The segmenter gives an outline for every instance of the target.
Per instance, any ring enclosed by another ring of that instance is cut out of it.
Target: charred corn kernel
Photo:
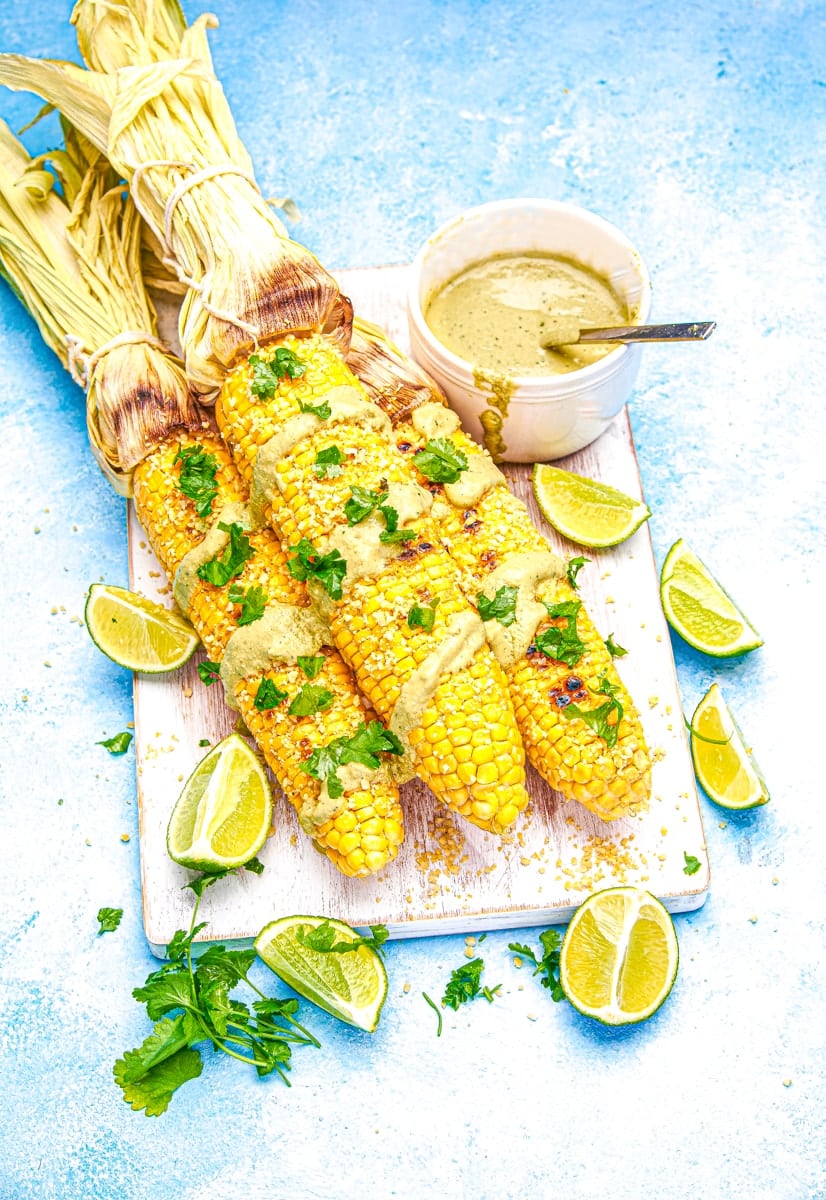
[[[135,508],[155,552],[168,574],[173,575],[186,554],[203,540],[212,521],[227,502],[244,502],[249,492],[218,433],[207,426],[197,434],[164,442],[134,470]],[[333,692],[334,704],[310,717],[290,716],[286,701],[262,712],[255,704],[258,688],[265,678],[292,698],[308,679],[296,663],[273,663],[271,669],[243,680],[234,697],[246,724],[289,800],[299,813],[313,809],[319,798],[320,784],[301,768],[314,750],[341,736],[350,737],[366,717],[349,669],[335,650],[323,649],[324,666],[313,682]],[[381,775],[370,790],[345,793],[336,817],[310,830],[312,839],[334,864],[346,874],[367,874],[381,869],[395,857],[404,834],[397,786]],[[248,534],[254,552],[235,581],[245,590],[253,586],[262,588],[267,598],[299,606],[308,602],[305,586],[290,575],[280,543],[271,529],[260,529]],[[189,614],[211,661],[221,660],[231,635],[238,627],[239,605],[229,600],[229,589],[198,580],[192,590]],[[199,446],[214,458],[216,491],[211,517],[198,517],[194,502],[180,490],[180,464],[175,462],[180,445]],[[362,818],[368,826],[370,854],[357,855],[362,837]],[[347,851],[340,851],[341,837],[348,837]]]
[[[337,411],[333,419],[321,415],[326,398],[334,388],[348,387],[351,400],[366,395],[337,352],[322,337],[286,337],[279,342],[297,357],[303,372],[272,383],[266,396],[253,394],[253,366],[243,362],[229,375],[216,405],[216,419],[245,477],[253,479],[256,456],[277,435],[281,454],[273,468],[277,491],[267,492],[283,544],[293,548],[304,538],[321,554],[349,528],[344,508],[355,487],[386,495],[403,531],[415,537],[391,543],[358,574],[352,556],[340,599],[331,605],[330,625],[335,645],[354,672],[360,688],[385,724],[392,722],[398,703],[409,704],[409,689],[451,641],[454,629],[478,627],[474,611],[461,589],[458,569],[441,546],[427,490],[413,487],[409,468],[390,442],[375,410],[370,420]],[[506,810],[510,824],[526,805],[523,750],[505,677],[483,638],[475,648],[440,664],[434,689],[416,707],[409,738],[416,769],[440,800],[476,824],[494,832],[504,829],[499,813]],[[491,768],[479,780],[475,755],[465,760],[464,778],[456,769],[456,749],[467,743],[471,731],[478,732]],[[428,605],[438,599],[432,631],[408,622],[412,605]],[[334,447],[340,453],[339,472],[330,475],[316,471],[320,454]],[[295,422],[304,407],[316,408],[316,421]],[[382,519],[377,509],[370,517],[376,543]],[[265,362],[274,359],[275,346],[258,354]],[[345,856],[346,834],[338,848]],[[301,431],[291,443],[288,434]]]

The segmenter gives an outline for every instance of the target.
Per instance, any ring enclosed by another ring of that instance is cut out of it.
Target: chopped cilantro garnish
[[[338,445],[332,445],[318,452],[314,461],[314,472],[317,478],[334,478],[341,474],[344,456]]]
[[[683,869],[684,873],[690,876],[698,872],[701,866],[701,862],[697,857],[684,852],[685,865]]]
[[[296,938],[299,943],[318,953],[348,953],[356,951],[362,946],[376,950],[380,955],[389,935],[385,925],[370,926],[370,936],[358,936],[352,940],[336,940],[336,930],[327,919],[315,927],[306,929],[300,926],[296,929]]]
[[[198,577],[218,587],[223,587],[233,578],[240,574],[246,562],[252,557],[254,552],[248,537],[241,524],[234,522],[230,524],[219,522],[218,528],[229,535],[229,541],[223,553],[204,563],[197,570]]]
[[[297,658],[297,664],[310,681],[315,678],[319,674],[323,667],[326,660],[324,655],[314,656],[299,656]]]
[[[266,677],[261,679],[254,700],[255,707],[260,711],[266,711],[275,708],[287,698],[287,693],[278,688],[272,679]]]
[[[232,584],[229,589],[228,596],[230,602],[241,605],[241,612],[237,621],[238,626],[248,625],[260,619],[264,614],[267,598],[262,587],[254,585],[246,590],[238,584]]]
[[[207,660],[198,663],[198,674],[200,679],[206,686],[210,686],[220,678],[220,663]]]
[[[286,378],[294,379],[304,374],[307,365],[286,347],[278,347],[273,357],[267,360],[256,354],[250,356],[249,361],[253,371],[251,391],[259,400],[273,398],[281,381]]]
[[[570,585],[574,590],[578,590],[577,577],[579,572],[585,564],[592,560],[580,555],[572,558],[567,562],[566,575],[567,579]]]
[[[629,653],[626,649],[614,641],[613,634],[610,634],[605,640],[605,646],[612,658],[621,657]]]
[[[594,730],[597,735],[604,739],[609,748],[614,746],[617,741],[619,725],[624,712],[623,706],[616,697],[617,687],[608,680],[607,676],[602,675],[598,692],[606,695],[610,698],[597,708],[586,710],[573,703],[560,710],[566,718],[578,717]],[[610,718],[616,713],[616,720],[611,722]]]
[[[313,405],[307,402],[299,401],[299,408],[301,413],[309,413],[321,420],[328,420],[332,411],[329,402],[323,401],[317,405]]]
[[[564,601],[556,604],[544,603],[549,615],[554,620],[565,620],[565,626],[551,626],[536,637],[534,643],[537,649],[547,656],[563,662],[572,667],[578,662],[585,650],[585,645],[579,637],[577,630],[577,616],[582,606],[580,601]]]
[[[552,999],[557,1002],[565,998],[559,979],[560,952],[562,937],[556,929],[549,929],[540,933],[539,937],[543,953],[541,958],[537,958],[533,950],[527,945],[516,943],[509,943],[508,948],[534,964],[534,976],[542,974],[541,984],[550,990]]]
[[[518,593],[518,587],[510,585],[502,585],[496,592],[492,600],[480,592],[477,596],[477,604],[480,617],[485,622],[495,618],[504,626],[509,626],[513,624],[516,618],[516,604]]]
[[[351,495],[343,507],[349,526],[359,524],[376,510],[385,521],[385,529],[379,536],[379,540],[384,543],[396,543],[416,538],[415,530],[398,529],[398,511],[386,503],[389,494],[385,491],[380,493],[356,485],[351,490]]]
[[[97,914],[97,920],[99,924],[98,935],[116,930],[121,922],[124,910],[121,908],[101,907]]]
[[[414,458],[415,465],[422,475],[433,482],[446,483],[455,483],[462,472],[468,468],[467,456],[447,438],[435,438],[429,440],[423,450],[417,452]]]
[[[438,597],[425,606],[414,603],[411,607],[408,613],[407,622],[410,628],[420,627],[429,634],[433,629],[435,618],[435,610],[439,603]]]
[[[218,491],[218,486],[215,480],[217,469],[217,459],[213,454],[206,452],[201,445],[191,445],[184,447],[179,446],[174,463],[180,462],[179,488],[183,494],[195,501],[197,515],[204,518],[211,513],[214,499]]]
[[[293,716],[311,716],[330,707],[334,699],[334,693],[320,685],[306,684],[301,687],[293,699],[288,710],[289,714]]]
[[[453,971],[442,998],[442,1004],[456,1011],[463,1004],[480,996],[484,997],[488,1002],[492,1002],[501,985],[490,988],[481,986],[481,975],[484,968],[484,960],[480,958],[474,958]]]
[[[326,783],[329,796],[336,799],[343,794],[343,786],[336,773],[337,767],[350,763],[357,763],[374,770],[380,766],[379,755],[383,753],[398,755],[404,754],[403,746],[396,735],[382,726],[379,721],[372,721],[368,724],[362,723],[350,738],[341,737],[333,740],[329,745],[316,748],[307,760],[301,763],[301,769],[320,781]]]
[[[103,746],[108,752],[114,756],[122,755],[127,751],[134,735],[128,731],[123,731],[108,739],[103,740],[96,743]]]
[[[303,537],[297,545],[290,547],[289,553],[294,557],[288,558],[288,569],[293,578],[303,581],[310,579],[317,579],[332,599],[340,599],[342,595],[342,582],[347,570],[346,561],[338,550],[334,549],[326,554],[319,554],[309,539]]]

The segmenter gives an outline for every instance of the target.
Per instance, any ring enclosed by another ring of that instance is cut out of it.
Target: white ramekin
[[[574,204],[536,199],[508,199],[470,209],[432,234],[413,262],[407,298],[409,333],[413,357],[444,389],[466,432],[478,441],[485,441],[481,414],[488,410],[487,424],[502,417],[499,459],[515,462],[550,461],[572,453],[593,441],[620,411],[630,395],[638,372],[640,345],[620,345],[602,359],[565,375],[512,376],[505,413],[497,409],[492,387],[474,373],[474,365],[457,356],[438,341],[423,317],[430,295],[469,265],[499,254],[539,251],[574,259],[608,279],[626,305],[631,322],[644,324],[650,316],[651,291],[648,274],[638,253],[626,237],[608,221]]]

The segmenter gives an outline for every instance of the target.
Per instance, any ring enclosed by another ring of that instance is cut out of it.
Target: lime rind
[[[615,1027],[641,1023],[658,1012],[672,991],[679,967],[679,948],[673,921],[664,906],[649,891],[629,886],[617,886],[594,893],[578,908],[566,931],[560,952],[560,982],[567,999],[578,1012],[605,1025]],[[622,1006],[618,998],[630,999],[633,995],[631,966],[636,962],[637,994],[645,994],[644,973],[652,963],[650,937],[646,946],[634,947],[630,932],[639,921],[651,921],[662,938],[663,982],[648,1002],[634,1009]],[[601,994],[602,1003],[590,1003],[577,991],[572,978],[578,963],[570,964],[576,952],[579,964],[591,956]],[[600,954],[606,958],[604,964],[599,962]]]
[[[725,658],[742,655],[763,646],[763,639],[733,599],[682,539],[678,539],[666,555],[660,574],[660,592],[663,611],[669,624],[688,645],[712,657]]]
[[[165,674],[177,670],[189,661],[200,643],[195,630],[184,618],[161,605],[119,586],[97,583],[89,588],[84,611],[84,620],[91,639],[99,650],[112,661],[125,668],[141,674]],[[112,636],[113,631],[100,619],[99,612],[107,601],[122,610],[125,625],[131,626],[132,638],[127,651],[123,637]]]
[[[373,948],[363,946],[347,954],[317,952],[301,944],[295,935],[297,928],[314,928],[323,923],[329,923],[340,940],[353,941],[358,935],[349,925],[332,918],[304,915],[279,918],[263,928],[255,940],[254,948],[261,960],[293,990],[337,1019],[370,1033],[376,1030],[387,993],[387,974],[381,958]]]
[[[553,528],[575,544],[594,549],[605,549],[621,544],[633,535],[650,516],[650,510],[643,502],[607,484],[544,464],[535,464],[532,479],[534,495],[540,509]]]
[[[770,796],[764,777],[753,755],[747,747],[740,729],[722,695],[719,685],[715,683],[708,690],[695,709],[690,726],[690,744],[695,773],[704,791],[712,802],[728,811],[747,811],[764,805],[769,802]],[[705,759],[719,762],[723,754],[722,747],[730,747],[739,767],[751,788],[741,800],[735,800],[724,792],[711,777]],[[703,736],[698,727],[706,715],[713,712],[719,716],[722,728],[720,732],[727,734],[722,741]]]

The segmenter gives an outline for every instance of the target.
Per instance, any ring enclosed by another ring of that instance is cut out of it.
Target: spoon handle
[[[594,342],[624,342],[675,341],[689,341],[704,340],[709,337],[716,327],[716,321],[691,322],[651,325],[630,326],[581,330],[579,339],[579,343]]]

